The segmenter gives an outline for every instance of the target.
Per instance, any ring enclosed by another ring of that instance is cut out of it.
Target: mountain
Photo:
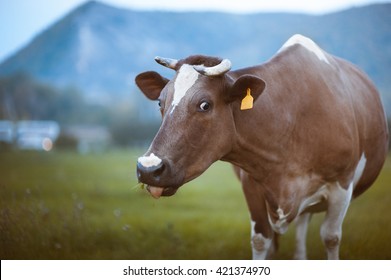
[[[335,13],[315,16],[302,14],[272,13],[236,14],[209,12],[182,12],[138,11],[116,8],[92,0],[80,6],[36,36],[28,45],[0,64],[0,77],[23,71],[41,81],[62,87],[70,85],[77,87],[83,91],[87,99],[109,104],[117,100],[130,99],[136,108],[142,107],[143,111],[156,110],[141,94],[135,91],[134,78],[139,72],[150,70],[158,71],[169,77],[173,76],[172,72],[156,64],[153,58],[157,55],[165,57],[182,58],[192,54],[200,53],[228,58],[232,61],[234,69],[262,63],[270,58],[291,35],[300,33],[311,38],[327,51],[355,63],[368,73],[380,90],[389,115],[391,115],[391,81],[390,77],[391,63],[391,4],[378,4],[354,8]]]

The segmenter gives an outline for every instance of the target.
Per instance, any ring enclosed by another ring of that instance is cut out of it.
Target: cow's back
[[[321,68],[315,70],[311,66],[306,70],[308,76],[312,76],[311,82],[319,83],[319,95],[323,94],[323,98],[316,102],[322,103],[321,108],[329,111],[317,124],[323,123],[328,133],[334,135],[329,143],[331,146],[335,145],[335,151],[339,151],[338,146],[341,145],[341,153],[346,155],[352,161],[355,173],[362,172],[362,174],[353,174],[360,177],[354,188],[352,197],[356,197],[369,188],[378,176],[386,158],[388,147],[388,130],[384,111],[379,94],[372,82],[365,73],[349,62],[331,55],[324,52],[330,63],[314,59],[311,55],[311,60]],[[357,171],[360,164],[365,168],[361,171]],[[346,143],[351,151],[346,153]],[[330,119],[331,125],[327,125],[327,119]],[[346,168],[349,168],[349,163],[346,163]],[[322,150],[317,152],[322,154]],[[334,139],[336,143],[332,143]]]

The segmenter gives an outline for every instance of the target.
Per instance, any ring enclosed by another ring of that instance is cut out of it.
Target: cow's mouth
[[[177,188],[171,187],[165,187],[167,188],[152,186],[148,185],[147,188],[148,192],[156,199],[160,198],[162,196],[171,196],[175,194],[177,190]]]

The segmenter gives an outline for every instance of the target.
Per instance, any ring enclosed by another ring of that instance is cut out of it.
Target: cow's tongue
[[[156,199],[160,198],[160,197],[162,194],[164,190],[164,188],[160,187],[148,186],[147,188],[151,195]]]

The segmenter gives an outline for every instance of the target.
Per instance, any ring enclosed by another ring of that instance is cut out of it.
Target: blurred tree
[[[7,77],[0,78],[0,119],[6,119],[14,121],[23,120],[53,120],[59,122],[61,126],[66,126],[78,124],[84,124],[99,125],[109,127],[114,143],[121,146],[138,145],[144,145],[152,140],[160,124],[147,118],[141,121],[139,114],[130,101],[121,100],[108,106],[106,105],[92,104],[85,101],[83,95],[77,88],[69,87],[63,89],[59,89],[47,84],[36,81],[26,74],[20,73]],[[75,144],[63,135],[62,135],[65,144],[71,146]]]

